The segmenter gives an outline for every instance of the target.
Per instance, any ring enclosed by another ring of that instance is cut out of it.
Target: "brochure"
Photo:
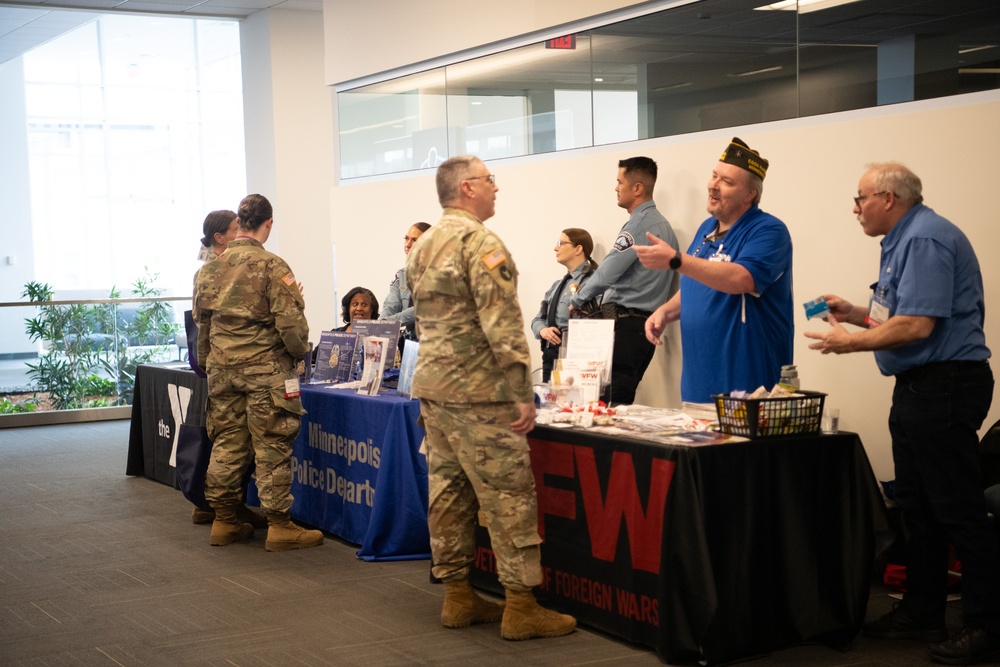
[[[601,383],[602,387],[610,384],[610,378],[612,363],[614,343],[614,320],[600,319],[569,319],[567,354],[566,359],[603,361]]]
[[[308,350],[304,358],[298,362],[298,368],[300,384],[307,384],[311,382],[312,370],[312,353],[313,347],[310,341]]]
[[[376,395],[381,387],[382,378],[386,363],[387,356],[396,349],[396,345],[386,338],[374,336],[366,336],[363,340],[364,355],[363,360],[363,369],[357,393],[361,394]]]
[[[567,359],[557,360],[551,376],[550,385],[550,393],[554,394],[556,404],[565,404],[586,405],[598,401],[602,384],[601,380],[605,364],[603,360]]]
[[[363,339],[368,336],[373,336],[387,339],[395,346],[399,338],[401,323],[397,321],[375,320],[353,320],[352,325],[352,332],[358,336],[355,346],[356,373],[360,376],[360,361],[363,357],[361,347]],[[385,364],[390,368],[395,366],[395,352]],[[356,375],[353,379],[359,379]]]
[[[419,351],[419,342],[411,339],[405,340],[401,359],[399,376],[397,390],[400,395],[407,397],[412,397],[412,382]]]
[[[325,331],[321,335],[313,376],[313,382],[344,382],[351,379],[352,363],[358,335],[352,332]]]

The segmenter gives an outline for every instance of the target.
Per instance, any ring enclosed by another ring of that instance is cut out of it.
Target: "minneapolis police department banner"
[[[369,560],[429,558],[429,535],[427,525],[427,470],[425,457],[418,452],[424,433],[416,422],[419,415],[419,403],[390,393],[373,397],[358,395],[352,391],[303,386],[301,398],[306,412],[292,455],[294,517],[361,546],[357,556]]]

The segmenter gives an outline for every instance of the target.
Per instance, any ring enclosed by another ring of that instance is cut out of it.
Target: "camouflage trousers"
[[[421,399],[421,415],[425,426],[429,481],[429,506],[428,517],[434,575],[448,582],[467,577],[473,562],[477,513],[488,529],[496,558],[499,582],[505,587],[517,591],[526,591],[542,583],[540,556],[541,539],[537,529],[537,499],[526,437],[511,432],[510,425],[519,414],[513,403],[463,404],[443,403]]]
[[[213,508],[240,503],[241,484],[250,463],[255,460],[256,467],[255,476],[261,508],[273,512],[289,512],[293,501],[290,490],[292,476],[290,458],[293,444],[299,430],[301,416],[304,412],[299,398],[285,398],[285,380],[295,376],[291,361],[278,360],[232,369],[212,369],[208,374],[207,430],[213,446],[205,483],[205,498]]]

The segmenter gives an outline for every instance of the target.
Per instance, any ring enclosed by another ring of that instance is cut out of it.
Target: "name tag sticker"
[[[871,301],[869,313],[866,318],[866,323],[869,328],[874,328],[882,324],[889,318],[890,310],[889,303],[882,297],[873,294]]]
[[[291,379],[285,380],[285,398],[295,398],[300,396],[300,386],[299,381],[296,377]]]

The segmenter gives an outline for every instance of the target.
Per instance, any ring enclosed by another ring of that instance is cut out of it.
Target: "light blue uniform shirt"
[[[620,306],[651,312],[667,301],[675,272],[671,270],[647,269],[639,262],[634,245],[651,245],[646,236],[647,231],[668,243],[675,251],[679,247],[675,233],[665,217],[657,210],[653,201],[647,201],[636,207],[619,233],[612,248],[599,267],[572,299],[572,305],[577,308],[603,293],[603,303],[614,303]]]
[[[929,337],[898,348],[876,351],[875,358],[881,372],[889,377],[932,362],[961,360],[984,361],[992,355],[985,342],[983,326],[985,316],[984,291],[980,266],[970,242],[959,228],[923,204],[919,204],[906,213],[882,240],[879,280],[872,286],[875,293],[889,305],[889,315],[936,317],[934,329]]]

